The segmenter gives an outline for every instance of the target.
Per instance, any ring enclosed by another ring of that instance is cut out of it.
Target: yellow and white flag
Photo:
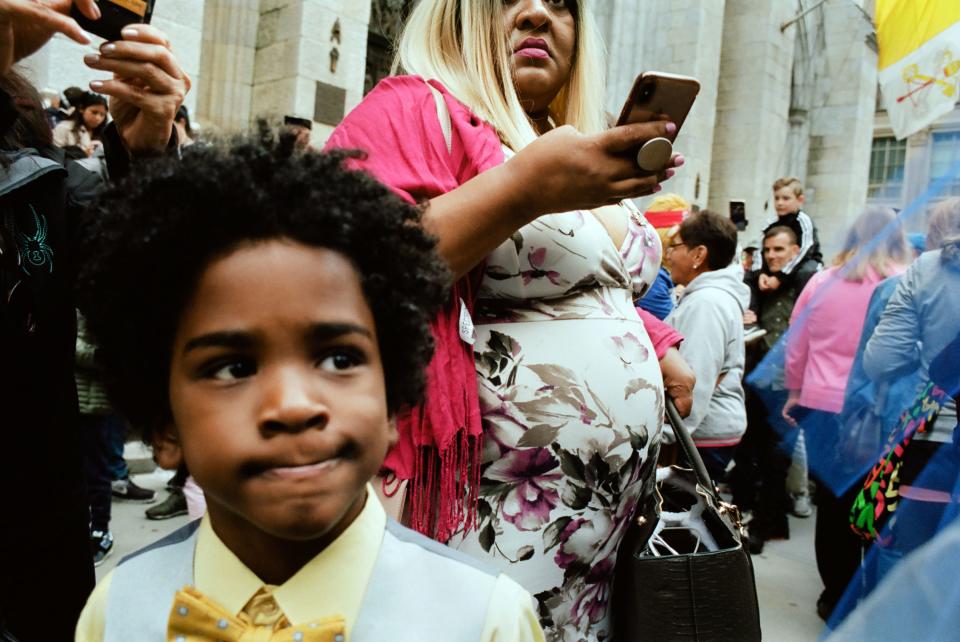
[[[879,47],[879,80],[885,105],[896,137],[902,139],[929,125],[954,108],[960,98],[960,0],[877,0],[876,16]]]

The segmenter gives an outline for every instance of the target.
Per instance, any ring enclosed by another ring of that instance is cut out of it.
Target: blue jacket
[[[867,345],[879,324],[885,309],[897,286],[901,280],[901,276],[893,276],[880,283],[875,290],[869,304],[857,353],[848,379],[842,415],[845,420],[857,414],[866,407],[874,408],[878,401],[879,385],[867,376],[863,364],[863,360]],[[901,414],[912,404],[921,383],[921,376],[918,369],[884,383],[886,390],[881,407],[875,408],[875,413],[882,421],[881,433],[884,437],[890,433],[896,425]]]
[[[876,382],[892,381],[918,372],[923,380],[927,380],[930,363],[957,337],[960,314],[960,269],[945,265],[942,260],[943,250],[935,250],[921,255],[901,278],[883,313],[879,322],[863,353],[863,368],[867,375]],[[918,440],[927,439],[938,442],[950,442],[957,423],[955,403],[950,402],[941,412],[931,432],[916,435]]]
[[[663,320],[671,313],[674,308],[674,302],[672,296],[672,292],[674,284],[669,273],[665,268],[661,267],[656,279],[642,298],[637,302],[637,306],[659,318],[657,319]]]

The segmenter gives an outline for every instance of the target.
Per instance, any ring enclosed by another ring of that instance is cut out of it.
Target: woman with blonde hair
[[[913,256],[896,213],[887,208],[869,206],[855,221],[833,266],[814,275],[803,290],[793,309],[787,341],[785,376],[789,397],[782,410],[783,417],[790,425],[802,425],[813,474],[819,479],[815,544],[818,568],[825,587],[817,603],[818,613],[827,619],[858,568],[860,557],[860,540],[850,531],[847,521],[851,500],[848,492],[837,497],[832,489],[836,485],[836,455],[846,384],[854,362],[871,296],[884,278],[904,273]]]
[[[683,160],[677,156],[656,176],[640,171],[631,152],[648,139],[675,134],[675,124],[659,121],[607,129],[603,100],[603,49],[589,3],[584,0],[436,0],[416,5],[398,46],[397,68],[407,74],[383,80],[333,133],[327,147],[361,149],[366,156],[354,162],[409,199],[423,203],[423,225],[438,238],[438,249],[456,278],[451,306],[432,326],[437,345],[424,405],[398,417],[399,443],[384,463],[390,477],[407,481],[404,520],[415,528],[502,569],[539,598],[539,618],[551,640],[597,640],[610,638],[608,604],[617,547],[638,503],[652,496],[663,406],[662,380],[651,338],[632,305],[657,276],[662,252],[659,238],[628,199],[653,193]]]

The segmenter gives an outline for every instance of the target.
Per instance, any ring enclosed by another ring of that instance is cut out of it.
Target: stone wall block
[[[300,61],[300,52],[302,43],[295,40],[285,40],[263,48],[258,48],[255,55],[254,74],[254,85],[296,75]]]
[[[296,97],[297,87],[297,77],[294,76],[258,84],[253,87],[252,100],[252,118],[264,117],[275,121],[284,115],[295,111],[292,98]]]
[[[318,20],[318,15],[334,15],[340,18],[342,22],[351,21],[365,25],[369,24],[370,16],[370,2],[366,0],[352,0],[344,2],[343,0],[302,0],[303,19],[301,25],[301,35],[316,37],[312,30],[319,24],[324,24],[324,20]],[[324,33],[329,36],[329,29]],[[344,40],[344,45],[348,41]]]

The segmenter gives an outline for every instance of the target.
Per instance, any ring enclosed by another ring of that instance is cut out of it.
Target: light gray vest
[[[498,573],[475,560],[388,520],[382,544],[353,631],[347,631],[350,642],[474,642],[480,639]],[[104,642],[164,641],[174,593],[193,583],[193,561],[199,521],[195,521],[150,546],[123,559],[114,571],[108,593]]]

